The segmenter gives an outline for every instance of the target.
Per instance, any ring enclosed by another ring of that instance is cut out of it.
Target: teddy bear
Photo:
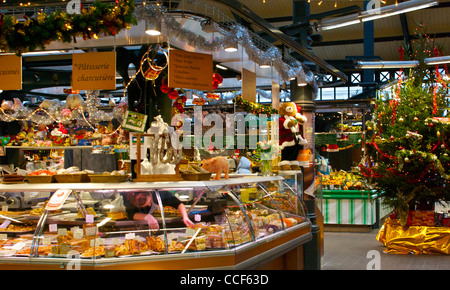
[[[211,173],[216,173],[215,177],[213,178],[216,180],[220,180],[223,171],[225,175],[224,178],[227,179],[230,177],[228,175],[229,167],[228,163],[225,157],[219,156],[217,157],[212,158],[205,160],[203,160],[202,165],[201,167]]]
[[[307,144],[307,140],[302,137],[302,126],[306,121],[306,117],[300,113],[300,108],[293,102],[285,102],[280,104],[279,109],[279,144],[281,152],[281,160],[278,164],[282,170],[289,170],[291,169],[296,170],[300,169],[297,159],[298,153],[302,149],[303,145]]]

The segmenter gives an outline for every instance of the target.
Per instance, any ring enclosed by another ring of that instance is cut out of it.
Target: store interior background
[[[258,35],[268,43],[281,49],[290,57],[301,62],[313,72],[317,90],[314,94],[310,117],[313,121],[313,130],[317,135],[316,140],[331,132],[339,132],[342,125],[359,127],[358,132],[364,131],[365,121],[371,119],[371,109],[378,90],[382,90],[395,81],[398,68],[387,69],[361,69],[356,66],[357,61],[396,61],[400,58],[399,47],[403,45],[413,45],[416,29],[419,24],[426,26],[427,33],[433,37],[437,45],[445,48],[450,38],[450,24],[447,16],[450,12],[450,0],[442,0],[436,5],[423,9],[367,22],[326,30],[317,30],[317,24],[324,20],[337,18],[363,11],[369,1],[345,0],[242,0],[229,2],[236,4],[240,2],[266,22],[277,28],[292,39],[311,56],[315,56],[336,71],[333,73],[275,39],[256,24],[247,21],[219,2],[227,1],[206,1],[209,7],[217,6],[217,10],[206,8],[204,18],[219,11],[224,14],[224,19],[231,19]],[[79,39],[76,43],[53,42],[43,52],[32,52],[23,54],[23,89],[19,91],[6,91],[1,94],[2,99],[19,98],[23,101],[36,102],[45,98],[57,98],[64,100],[67,95],[62,91],[71,85],[72,54],[90,51],[116,51],[119,56],[117,65],[116,90],[101,92],[105,104],[111,98],[120,101],[126,84],[137,68],[129,62],[132,57],[137,55],[148,46],[165,42],[174,47],[189,51],[212,53],[215,64],[222,66],[227,69],[215,69],[225,79],[215,92],[221,94],[221,100],[210,103],[226,110],[232,108],[232,100],[242,91],[241,74],[242,68],[254,71],[257,76],[257,92],[255,103],[272,104],[272,82],[280,84],[280,102],[291,101],[292,86],[297,86],[297,81],[282,81],[280,75],[272,68],[261,68],[251,61],[241,45],[236,52],[210,52],[197,49],[183,41],[173,37],[169,39],[163,36],[150,36],[144,33],[146,22],[140,21],[138,25],[113,37],[104,37],[88,40]],[[325,157],[332,169],[349,171],[361,160],[361,147],[356,142],[348,149],[337,152],[328,152],[325,143],[316,143],[312,151],[316,158]],[[32,15],[38,6],[62,5],[51,1],[26,2],[6,0],[0,3],[0,7],[17,15],[26,14]],[[208,30],[210,24],[179,16],[177,20],[187,29],[208,39],[215,36]],[[0,135],[17,133],[21,127],[1,126]],[[185,10],[189,3],[170,1],[172,10]],[[380,7],[401,3],[401,0],[383,0]],[[185,107],[189,109],[195,97],[195,92],[191,92]],[[133,95],[133,102],[128,102],[132,109],[141,100],[138,95]],[[0,157],[0,164],[8,163],[6,157]]]
[[[398,49],[402,44],[412,45],[418,24],[425,24],[427,33],[432,36],[438,46],[445,47],[450,34],[447,16],[450,2],[444,0],[429,8],[329,30],[316,30],[318,23],[363,11],[367,1],[324,0],[276,1],[266,0],[250,1],[239,1],[260,17],[296,41],[314,55],[323,60],[346,76],[346,81],[326,71],[291,49],[284,47],[287,54],[303,63],[314,73],[318,88],[315,98],[315,133],[336,130],[337,123],[359,126],[364,130],[364,121],[370,118],[371,99],[375,97],[376,91],[384,87],[394,80],[397,69],[386,69],[368,70],[358,69],[354,64],[360,60],[372,60],[395,61],[400,57]],[[142,20],[137,26],[132,26],[130,30],[119,33],[116,37],[103,37],[93,40],[81,40],[76,43],[66,44],[55,42],[50,44],[45,51],[24,54],[23,91],[3,92],[2,97],[9,99],[16,97],[31,101],[46,98],[66,98],[63,89],[70,86],[71,66],[71,54],[92,50],[105,51],[116,49],[119,54],[138,54],[143,45],[168,41],[172,46],[194,51],[193,47],[175,38],[153,37],[141,32],[145,29],[145,24]],[[278,82],[281,88],[280,101],[290,101],[290,83],[281,81],[279,76],[275,70],[259,67],[249,60],[240,45],[238,51],[230,53],[213,52],[215,63],[224,66],[228,70],[217,70],[225,80],[216,91],[221,93],[222,103],[231,103],[232,99],[241,91],[241,68],[251,69],[256,72],[258,93],[255,101],[261,103],[271,103],[271,81]],[[317,146],[317,153],[328,159],[333,169],[350,170],[353,165],[359,161],[360,149],[345,150],[338,153],[327,152],[323,146]],[[282,49],[283,45],[253,23],[247,21],[229,9],[224,8],[218,1],[208,1],[208,5],[219,7],[221,13],[260,36],[268,42]],[[39,5],[45,4],[47,8],[59,4],[49,1],[28,2],[8,0],[0,4],[1,8],[12,12],[17,18],[21,14],[32,15]],[[121,97],[127,73],[131,77],[136,70],[133,66],[126,68],[118,62],[117,91],[104,92],[108,96]],[[213,36],[204,23],[186,18],[177,18],[185,28],[208,39]],[[398,4],[398,0],[387,0],[380,3],[381,7]],[[185,10],[178,1],[171,1],[172,9]],[[217,12],[205,9],[205,14]],[[187,106],[193,101],[188,99]]]

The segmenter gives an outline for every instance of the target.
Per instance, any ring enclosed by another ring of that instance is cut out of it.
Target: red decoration
[[[446,89],[447,85],[442,79],[439,70],[439,65],[435,65],[436,79],[436,84],[433,89],[433,115],[437,114],[437,97],[438,83],[440,82]],[[437,47],[435,47],[434,50],[434,56],[437,57],[439,56],[439,51]]]
[[[213,73],[212,78],[213,76],[212,86],[213,84],[213,90],[217,89],[220,83],[221,84],[223,81],[223,79],[221,75],[217,73]]]
[[[168,96],[169,98],[174,100],[178,98],[179,95],[177,90],[172,89],[168,92]]]
[[[162,81],[160,88],[161,92],[166,93],[166,94],[170,92],[171,89],[170,89],[165,81]]]

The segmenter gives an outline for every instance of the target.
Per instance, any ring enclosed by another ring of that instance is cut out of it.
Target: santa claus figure
[[[306,121],[306,117],[300,114],[300,108],[293,102],[280,103],[279,112],[279,143],[281,151],[281,160],[279,165],[282,170],[300,170],[299,162],[297,160],[299,152],[307,142],[307,140],[303,138],[302,133],[303,131],[302,126]]]

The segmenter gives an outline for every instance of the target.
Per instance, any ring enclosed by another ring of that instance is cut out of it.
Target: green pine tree
[[[366,123],[367,133],[362,141],[364,146],[364,157],[360,165],[361,172],[365,177],[370,185],[379,192],[383,203],[393,208],[402,224],[406,224],[409,210],[419,203],[435,204],[433,202],[450,200],[450,121],[445,120],[449,108],[448,85],[436,71],[434,67],[427,67],[422,59],[434,56],[435,44],[427,34],[421,33],[415,44],[415,50],[407,57],[421,61],[419,67],[409,71],[407,79],[395,84],[390,94],[386,92],[380,93],[377,98],[372,120]]]

